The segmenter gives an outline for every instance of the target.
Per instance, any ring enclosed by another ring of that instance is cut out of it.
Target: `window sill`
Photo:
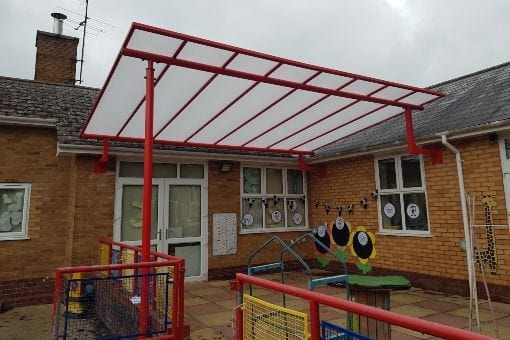
[[[30,240],[30,237],[26,236],[22,235],[24,236],[10,236],[0,237],[0,242],[3,241],[7,241],[24,240]]]
[[[414,237],[431,238],[434,236],[433,235],[429,233],[419,233],[405,232],[385,231],[376,232],[376,235],[385,236],[389,236],[408,237]]]
[[[247,229],[242,229],[239,233],[240,235],[249,234],[273,233],[294,232],[310,231],[312,230],[308,227],[301,227],[297,228],[275,228],[255,229],[251,230]]]

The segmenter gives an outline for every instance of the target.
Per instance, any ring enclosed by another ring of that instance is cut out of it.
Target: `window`
[[[27,239],[28,219],[28,209],[31,184],[0,184],[0,240]]]
[[[306,199],[306,187],[305,178],[301,170],[272,167],[251,167],[247,166],[242,168],[241,189],[241,227],[243,231],[281,231],[293,229],[302,229],[307,228]]]
[[[376,178],[379,194],[379,211],[380,227],[381,231],[410,234],[429,234],[427,206],[423,172],[422,156],[408,155],[376,159]]]

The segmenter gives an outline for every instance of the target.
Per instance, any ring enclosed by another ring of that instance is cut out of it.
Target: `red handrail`
[[[412,317],[346,300],[292,286],[279,283],[244,274],[236,273],[236,280],[238,283],[237,287],[242,287],[243,282],[308,300],[310,300],[312,316],[312,340],[318,340],[320,337],[319,326],[313,324],[317,322],[318,307],[315,311],[316,304],[321,304],[357,314],[416,331],[447,339],[494,339],[494,338],[454,327]]]

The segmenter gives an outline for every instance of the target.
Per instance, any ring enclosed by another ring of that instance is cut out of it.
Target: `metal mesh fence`
[[[124,339],[135,338],[141,335],[139,331],[140,301],[139,287],[142,280],[147,280],[149,285],[149,326],[147,335],[154,335],[166,333],[170,322],[170,314],[169,309],[171,298],[171,292],[172,280],[167,267],[160,267],[157,272],[146,275],[139,275],[105,276],[101,275],[85,277],[80,273],[72,273],[63,283],[58,302],[54,328],[54,339],[88,339],[107,338]]]
[[[321,321],[321,339],[324,340],[370,340],[370,337],[361,335],[357,333],[351,331],[327,321]]]
[[[308,326],[308,321],[307,314],[272,304],[257,298],[244,294],[243,331],[244,339],[262,340],[273,339],[309,339]]]

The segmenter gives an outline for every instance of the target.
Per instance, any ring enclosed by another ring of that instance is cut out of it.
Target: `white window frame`
[[[0,189],[23,189],[24,191],[23,205],[22,220],[22,226],[21,231],[15,232],[0,232],[0,241],[13,240],[18,240],[29,239],[28,234],[28,229],[29,207],[31,188],[31,184],[23,183],[0,183]]]
[[[422,155],[400,154],[391,154],[374,157],[375,177],[378,192],[377,205],[378,213],[379,233],[388,235],[407,236],[430,236],[431,232],[429,214],[428,210],[429,208],[426,186],[423,157]],[[404,195],[409,193],[423,193],[425,197],[427,220],[427,231],[413,230],[408,230],[406,225],[404,199]],[[402,230],[383,229],[381,202],[381,195],[385,194],[399,194],[400,198],[400,209],[402,224]],[[409,156],[416,156],[419,160],[422,186],[418,187],[404,188],[403,183],[401,161],[403,157],[407,157]],[[397,189],[381,189],[379,171],[379,160],[391,159],[392,157],[395,161],[396,181],[397,185]]]
[[[270,166],[265,166],[257,164],[241,164],[240,179],[240,207],[241,217],[239,222],[240,228],[240,234],[267,233],[280,232],[303,231],[310,230],[308,220],[307,182],[306,176],[306,172],[294,167]],[[266,207],[262,206],[262,228],[244,228],[241,222],[243,211],[243,198],[265,198],[272,201],[274,194],[270,193],[271,194],[266,193],[266,169],[275,169],[282,170],[283,192],[282,194],[276,194],[276,196],[285,199],[300,199],[304,198],[305,209],[304,214],[304,225],[297,227],[288,226],[287,219],[287,204],[283,204],[284,227],[273,228],[266,227],[265,215],[266,213]],[[244,172],[244,168],[257,168],[261,169],[261,193],[257,194],[249,193],[244,193],[244,181],[243,176]],[[295,170],[302,171],[303,185],[303,194],[288,194],[287,175],[287,170]]]

